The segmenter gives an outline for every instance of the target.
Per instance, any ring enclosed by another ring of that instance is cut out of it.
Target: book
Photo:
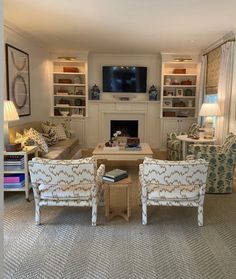
[[[114,169],[108,172],[106,172],[104,176],[112,178],[115,178],[120,176],[124,174],[127,174],[127,171],[125,170],[118,169]]]
[[[7,171],[21,170],[24,169],[24,164],[22,165],[17,166],[19,165],[4,165],[4,170]]]
[[[128,176],[127,172],[126,174],[122,174],[122,175],[115,177],[117,178],[112,178],[108,176],[103,176],[103,179],[104,181],[115,182],[119,181],[128,177]]]
[[[25,180],[22,181],[18,183],[4,183],[4,188],[21,188],[25,186]]]
[[[24,180],[25,178],[25,174],[12,174],[10,175],[4,175],[4,183],[18,183]]]
[[[126,145],[125,148],[126,151],[140,151],[141,150],[141,146],[137,145],[139,146],[133,146],[133,147]]]

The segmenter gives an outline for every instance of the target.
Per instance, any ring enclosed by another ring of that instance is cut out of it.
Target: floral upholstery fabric
[[[167,156],[168,160],[177,161],[183,159],[182,156],[182,146],[181,141],[176,138],[177,136],[178,135],[186,135],[190,136],[190,137],[195,135],[198,134],[199,124],[197,123],[192,123],[186,133],[182,133],[176,134],[178,133],[172,132],[173,133],[168,133],[167,138]]]
[[[100,192],[102,177],[105,171],[105,166],[102,164],[96,172],[96,165],[93,157],[75,160],[55,160],[36,158],[29,162],[29,167],[35,201],[36,211],[35,216],[36,224],[40,224],[40,207],[45,205],[50,206],[87,206],[92,207],[92,225],[96,225],[97,215],[97,211],[98,195]]]
[[[208,176],[207,178],[206,193],[232,193],[232,189],[233,177],[236,161],[236,135],[230,133],[226,138],[221,146],[219,145],[197,145],[195,144],[190,147],[190,152],[195,159],[202,158],[209,162]]]
[[[179,206],[185,206],[198,207],[198,223],[201,227],[203,224],[203,207],[206,182],[208,166],[208,162],[202,159],[197,160],[179,161],[166,161],[146,158],[139,168],[139,179],[141,190],[142,214],[142,220],[143,224],[147,224],[147,206],[154,205]]]

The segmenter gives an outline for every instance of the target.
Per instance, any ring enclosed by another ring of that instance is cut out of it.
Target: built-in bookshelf
[[[87,62],[77,60],[69,61],[65,59],[59,59],[57,60],[53,60],[53,110],[53,116],[62,117],[83,117],[87,116],[88,91],[87,78]]]

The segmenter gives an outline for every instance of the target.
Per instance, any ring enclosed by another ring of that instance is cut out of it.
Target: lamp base
[[[14,143],[12,144],[5,144],[5,150],[8,152],[15,152],[20,151],[22,150],[21,145],[21,143]]]

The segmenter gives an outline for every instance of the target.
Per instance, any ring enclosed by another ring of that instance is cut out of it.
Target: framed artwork
[[[7,96],[8,100],[12,100],[14,104],[20,117],[23,116],[27,116],[31,114],[30,97],[30,92],[29,59],[29,55],[25,52],[10,45],[6,43],[6,62],[7,84]]]
[[[183,96],[183,89],[177,89],[176,92],[176,96]]]

